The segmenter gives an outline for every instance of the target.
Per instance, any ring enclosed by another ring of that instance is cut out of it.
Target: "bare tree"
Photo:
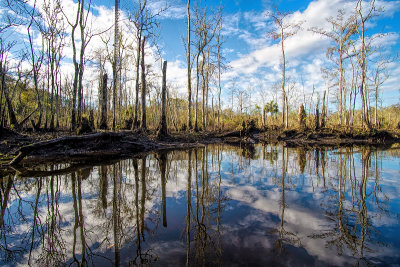
[[[147,129],[146,116],[146,81],[145,62],[144,57],[145,57],[144,53],[145,49],[145,45],[146,37],[143,37],[141,47],[141,76],[142,82],[141,86],[142,92],[142,113],[141,126],[141,130],[144,131]]]
[[[218,128],[221,129],[221,94],[222,90],[221,83],[221,74],[223,65],[222,61],[223,62],[224,58],[222,54],[222,46],[224,42],[222,33],[222,29],[223,23],[222,16],[223,12],[222,8],[219,8],[219,13],[221,18],[218,25],[217,26],[216,42],[217,54],[218,76],[218,113],[217,117],[218,121]]]
[[[55,126],[55,109],[58,104],[59,97],[59,93],[58,82],[59,75],[63,49],[65,42],[65,28],[63,20],[61,11],[61,7],[56,2],[50,1],[44,1],[42,9],[43,9],[43,14],[42,16],[46,26],[41,28],[43,29],[41,31],[48,44],[48,55],[47,53],[48,60],[51,89],[50,100],[50,129],[53,130]],[[53,101],[55,97],[56,101]]]
[[[108,31],[109,29],[97,32],[92,32],[92,28],[88,27],[89,15],[91,8],[91,0],[88,0],[88,4],[85,4],[85,0],[78,0],[77,4],[76,17],[72,22],[64,12],[65,7],[62,7],[60,2],[58,2],[64,15],[64,16],[71,28],[72,57],[74,68],[74,75],[72,89],[72,100],[71,123],[71,129],[74,130],[81,122],[83,106],[83,81],[84,69],[86,61],[85,54],[86,49],[93,37]],[[77,46],[78,42],[76,38],[77,29],[79,29],[80,40],[79,59],[78,58],[78,54]],[[79,103],[76,103],[77,99]]]
[[[4,113],[7,108],[10,121],[10,123],[14,128],[19,128],[20,125],[17,120],[9,93],[7,84],[6,79],[8,66],[8,62],[7,55],[10,50],[15,44],[15,42],[9,43],[4,43],[2,38],[0,38],[0,85],[1,89],[0,104],[0,110],[1,120],[0,127],[2,130],[4,119]],[[3,108],[3,97],[5,104]]]
[[[340,9],[335,19],[331,17],[326,20],[332,25],[330,32],[321,28],[314,27],[309,30],[327,37],[334,41],[335,45],[333,47],[329,47],[327,51],[327,56],[334,61],[337,65],[339,72],[339,116],[341,126],[343,121],[343,116],[347,111],[346,99],[347,93],[346,87],[344,85],[344,64],[345,56],[350,44],[351,38],[356,32],[356,25],[354,16],[350,16],[347,18],[344,10]],[[348,117],[349,116],[345,115],[345,124],[348,125]]]
[[[135,107],[133,115],[133,119],[132,130],[139,126],[138,108],[139,104],[139,93],[140,85],[139,81],[140,77],[139,73],[140,71],[140,64],[141,60],[140,56],[143,49],[141,46],[144,36],[149,40],[156,35],[156,29],[158,28],[159,24],[156,19],[159,15],[167,9],[167,7],[163,7],[154,13],[149,9],[147,0],[138,0],[135,12],[129,15],[129,21],[135,25],[135,36],[137,47],[136,60],[135,70],[136,68],[135,101]]]
[[[187,129],[190,130],[192,129],[191,110],[191,97],[192,99],[191,92],[191,69],[192,71],[191,61],[190,56],[191,58],[191,53],[190,49],[191,45],[191,26],[190,5],[190,0],[188,0],[187,3],[187,18],[188,30],[187,51],[187,67],[188,91],[188,105],[187,109],[188,113],[187,124]]]
[[[374,71],[373,80],[375,99],[374,121],[374,124],[376,128],[380,127],[379,119],[378,118],[378,106],[379,92],[380,88],[383,84],[383,83],[389,79],[389,74],[387,69],[387,65],[390,63],[390,59],[386,59],[382,57],[380,57],[376,63],[376,66]]]
[[[116,127],[116,105],[118,78],[118,72],[117,68],[119,67],[119,32],[119,25],[118,27],[119,19],[119,0],[115,0],[115,13],[114,20],[115,18],[114,27],[114,54],[112,67],[113,71],[113,119],[112,130],[115,131]]]
[[[362,0],[358,0],[356,7],[356,12],[358,16],[357,22],[358,26],[357,30],[361,46],[359,54],[358,60],[361,70],[361,80],[360,89],[362,104],[362,119],[364,127],[368,130],[371,130],[371,124],[369,114],[369,104],[367,82],[367,55],[369,46],[366,42],[366,24],[372,17],[376,15],[377,10],[375,6],[375,0],[371,0],[369,1],[367,10],[364,9]]]
[[[285,48],[285,41],[290,37],[294,36],[301,28],[302,22],[290,22],[290,17],[292,13],[288,12],[281,12],[276,6],[274,12],[269,12],[268,16],[273,19],[275,28],[270,32],[269,31],[268,36],[273,38],[275,40],[280,40],[281,51],[282,55],[282,81],[281,85],[282,95],[282,125],[285,125],[286,129],[288,126],[288,120],[284,119],[289,115],[286,112],[286,107],[287,103],[286,103],[285,80],[286,65]]]
[[[77,126],[76,110],[76,106],[77,94],[78,96],[78,101],[81,102],[81,96],[79,84],[79,79],[83,73],[83,61],[84,51],[86,46],[85,35],[81,36],[81,47],[80,58],[79,56],[80,61],[78,63],[77,56],[76,40],[75,38],[76,30],[79,24],[81,29],[81,33],[84,32],[85,26],[86,24],[84,20],[85,15],[84,6],[84,0],[78,0],[77,6],[78,5],[76,13],[76,18],[74,22],[69,21],[68,17],[64,14],[65,18],[67,19],[68,23],[71,27],[71,33],[73,56],[74,71],[73,88],[72,102],[71,123],[71,129],[75,130]],[[78,124],[80,123],[80,119],[78,114]],[[79,110],[79,104],[78,107]]]
[[[11,0],[7,0],[5,1],[1,1],[0,5],[0,9],[13,11],[11,12],[2,12],[1,17],[0,30],[0,34],[4,33],[5,32],[11,27],[15,26],[24,25],[25,23],[25,16],[22,15],[25,8],[26,0],[17,0],[9,1]]]
[[[221,14],[217,13],[212,17],[207,16],[207,5],[203,9],[197,7],[195,11],[195,33],[197,38],[196,43],[196,63],[197,81],[196,88],[195,121],[195,125],[194,127],[195,131],[198,131],[198,127],[197,116],[198,111],[197,107],[198,103],[199,77],[201,73],[202,79],[202,116],[203,114],[202,120],[203,128],[205,128],[205,106],[206,96],[205,94],[207,86],[206,84],[206,80],[204,69],[207,63],[206,56],[206,49],[213,40],[217,31],[218,27],[217,27],[220,22],[222,13]],[[199,60],[201,54],[202,60],[199,66]]]
[[[39,112],[39,117],[37,123],[33,124],[34,129],[35,128],[40,128],[41,124],[42,116],[42,105],[39,90],[39,73],[43,60],[44,55],[43,54],[43,45],[42,43],[42,48],[38,56],[36,53],[33,43],[33,37],[31,32],[31,28],[36,20],[35,18],[37,15],[36,0],[34,2],[34,4],[32,10],[26,12],[29,14],[30,20],[27,29],[29,41],[29,46],[31,58],[32,67],[34,83],[34,88],[36,92],[37,98],[37,108]]]

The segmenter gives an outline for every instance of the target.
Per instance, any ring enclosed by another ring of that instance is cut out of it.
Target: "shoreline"
[[[218,132],[190,132],[174,133],[161,139],[154,135],[138,131],[98,132],[78,136],[72,135],[67,132],[56,132],[52,134],[38,135],[16,133],[8,130],[6,134],[2,139],[0,146],[1,160],[0,165],[1,169],[8,166],[17,165],[21,162],[32,161],[40,162],[53,161],[99,161],[108,159],[123,158],[135,155],[166,150],[183,149],[202,147],[208,144],[215,144],[222,143],[232,145],[253,145],[259,143],[279,143],[291,147],[316,147],[320,146],[329,147],[358,146],[374,146],[389,148],[396,143],[400,143],[400,138],[386,131],[377,131],[367,134],[359,134],[347,133],[325,129],[318,131],[305,131],[272,129],[265,131],[255,129],[246,132],[242,131]]]

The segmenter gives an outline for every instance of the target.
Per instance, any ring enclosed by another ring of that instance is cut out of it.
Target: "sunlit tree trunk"
[[[135,100],[134,117],[132,126],[131,130],[135,129],[139,124],[138,119],[138,115],[139,97],[139,93],[140,85],[139,87],[140,64],[141,44],[141,37],[140,35],[137,41],[137,55],[135,69],[136,67],[136,75],[135,94]]]
[[[199,59],[200,54],[199,51],[196,57],[196,80],[197,80],[196,84],[196,88],[195,105],[195,113],[194,130],[197,131],[198,131],[198,96],[200,77]]]
[[[118,54],[119,50],[119,37],[118,33],[119,29],[118,30],[119,10],[119,0],[115,0],[115,13],[114,20],[115,18],[114,27],[114,48],[113,69],[113,119],[112,130],[115,131],[116,127],[116,119],[117,101],[118,79],[118,72],[117,68],[119,68],[119,58]]]
[[[141,97],[142,103],[142,113],[141,128],[142,130],[146,130],[147,129],[146,116],[146,82],[145,63],[145,59],[144,61],[145,55],[145,43],[146,37],[143,37],[143,38],[141,46],[141,68],[142,92],[142,99]]]
[[[371,127],[369,113],[368,93],[367,82],[367,50],[365,42],[365,23],[372,17],[372,13],[375,9],[374,5],[375,1],[373,0],[370,1],[370,8],[365,15],[364,11],[362,7],[362,2],[363,1],[359,0],[357,4],[357,8],[356,9],[359,16],[360,21],[359,22],[361,26],[359,30],[359,35],[361,44],[360,59],[359,59],[361,70],[361,80],[360,89],[362,104],[362,119],[364,126],[367,130],[371,130]]]
[[[99,128],[102,129],[106,129],[108,128],[107,123],[107,102],[108,104],[107,97],[107,79],[108,77],[106,72],[101,78],[102,80],[100,91],[101,92],[99,97],[100,107],[100,124]]]
[[[281,28],[281,44],[282,62],[282,80],[281,84],[282,96],[282,125],[285,125],[285,119],[287,115],[286,112],[286,101],[285,82],[285,70],[286,64],[284,46],[284,40],[283,35],[284,37],[283,28]],[[287,124],[286,127],[287,129]]]
[[[187,52],[187,71],[188,89],[187,87],[188,93],[188,100],[187,113],[188,111],[187,120],[187,129],[190,130],[192,129],[191,110],[191,83],[191,59],[190,61],[191,54],[190,50],[191,44],[191,31],[190,10],[190,0],[188,0],[187,3],[187,17],[188,31]]]
[[[201,76],[202,76],[202,127],[204,131],[206,127],[206,122],[205,115],[206,117],[205,111],[205,107],[206,95],[205,97],[206,89],[206,75],[204,69],[204,65],[206,64],[206,60],[204,50],[202,53]]]

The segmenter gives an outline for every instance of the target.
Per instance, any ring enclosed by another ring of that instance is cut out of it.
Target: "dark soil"
[[[278,135],[277,140],[285,143],[292,146],[304,145],[311,146],[342,146],[365,145],[389,145],[400,142],[400,138],[393,134],[386,131],[374,131],[369,133],[365,132],[356,133],[339,131],[340,130],[327,129],[323,129],[317,132],[313,131],[304,131],[290,130],[284,131]]]
[[[386,131],[376,131],[368,134],[364,133],[348,133],[341,131],[329,129],[323,129],[317,132],[313,131],[282,130],[276,127],[262,132],[254,127],[247,127],[247,131],[232,131],[219,133],[213,132],[189,132],[174,133],[167,136],[158,137],[154,134],[144,133],[139,131],[99,132],[78,136],[74,136],[67,132],[29,133],[18,133],[4,128],[0,140],[1,166],[6,166],[11,162],[15,164],[28,161],[70,161],[83,162],[96,160],[113,159],[126,157],[140,153],[146,153],[154,151],[173,149],[183,149],[201,146],[212,143],[225,143],[234,145],[241,144],[250,145],[261,142],[272,143],[281,142],[288,146],[341,146],[364,145],[375,145],[384,146],[400,142],[398,137]]]

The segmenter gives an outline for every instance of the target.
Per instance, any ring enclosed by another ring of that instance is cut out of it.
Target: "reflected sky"
[[[331,149],[321,148],[316,149],[294,148],[271,145],[259,145],[247,147],[236,147],[224,145],[211,145],[188,151],[169,151],[97,166],[87,166],[83,169],[67,164],[40,166],[26,166],[12,174],[1,175],[1,230],[0,249],[2,266],[40,266],[70,265],[133,266],[137,265],[164,266],[268,266],[398,266],[400,262],[399,216],[400,212],[400,153],[395,149],[383,151],[368,147]],[[63,169],[72,170],[60,175],[53,175]]]

